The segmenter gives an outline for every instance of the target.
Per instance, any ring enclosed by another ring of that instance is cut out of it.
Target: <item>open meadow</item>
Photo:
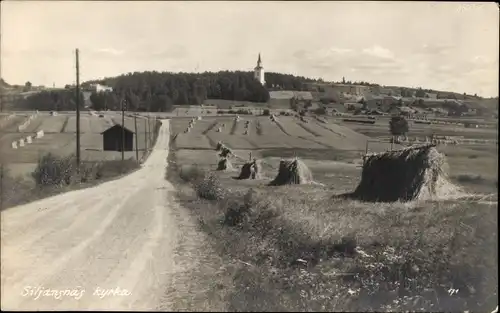
[[[368,152],[383,152],[390,149],[388,120],[379,119],[374,125],[345,123],[333,118],[326,118],[327,124],[308,117],[306,124],[293,117],[278,117],[275,123],[268,117],[242,116],[238,123],[232,118],[204,118],[187,131],[189,119],[172,119],[171,124],[172,144],[167,178],[179,187],[178,199],[198,218],[201,227],[213,240],[215,248],[228,265],[225,269],[228,277],[227,296],[232,311],[442,311],[491,312],[497,304],[498,280],[497,227],[497,143],[493,141],[473,142],[463,141],[456,145],[437,144],[436,150],[443,154],[447,164],[441,166],[451,184],[470,196],[454,200],[449,198],[403,202],[367,202],[335,196],[354,191],[360,183],[363,170],[362,156],[368,143]],[[316,184],[281,186],[268,186],[278,173],[280,160],[297,157],[310,169]],[[496,138],[491,129],[471,129],[442,125],[410,124],[410,136],[461,136],[465,139]],[[250,157],[260,160],[258,179],[237,179],[244,164],[249,162]],[[232,166],[223,171],[217,170],[220,158],[215,148],[219,140],[235,154],[228,159]],[[392,149],[403,148],[395,144]],[[397,186],[385,186],[389,190]]]

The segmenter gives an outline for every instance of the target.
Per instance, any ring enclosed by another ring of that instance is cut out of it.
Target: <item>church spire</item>
[[[261,60],[261,55],[259,51],[258,57],[257,66],[261,66],[262,61]]]

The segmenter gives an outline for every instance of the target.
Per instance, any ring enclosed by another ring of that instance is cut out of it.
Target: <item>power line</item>
[[[80,163],[80,96],[79,75],[79,49],[76,49],[76,102],[76,154],[77,170],[79,173]]]

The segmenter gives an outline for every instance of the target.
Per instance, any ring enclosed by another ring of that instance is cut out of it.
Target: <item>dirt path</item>
[[[178,219],[183,210],[174,201],[174,188],[165,178],[169,141],[169,121],[164,119],[157,143],[152,153],[141,169],[118,180],[108,182],[92,188],[75,191],[5,210],[1,214],[1,310],[143,310],[168,309],[173,306],[164,291],[172,289],[178,279],[175,273],[183,272],[175,262],[179,243],[186,240],[181,226],[191,223],[189,218]],[[190,232],[190,240],[197,244],[191,248],[199,251],[203,244],[203,237],[195,232]],[[103,297],[103,291],[120,288],[120,295],[110,293]]]

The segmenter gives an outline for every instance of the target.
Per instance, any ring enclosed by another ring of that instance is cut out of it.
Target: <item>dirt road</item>
[[[170,304],[164,302],[165,290],[172,282],[172,275],[178,266],[174,264],[175,246],[181,236],[174,210],[173,187],[165,178],[169,140],[169,121],[165,119],[152,153],[141,169],[120,179],[91,188],[75,191],[5,210],[1,214],[1,310],[107,310],[154,310],[160,307],[167,310]]]

